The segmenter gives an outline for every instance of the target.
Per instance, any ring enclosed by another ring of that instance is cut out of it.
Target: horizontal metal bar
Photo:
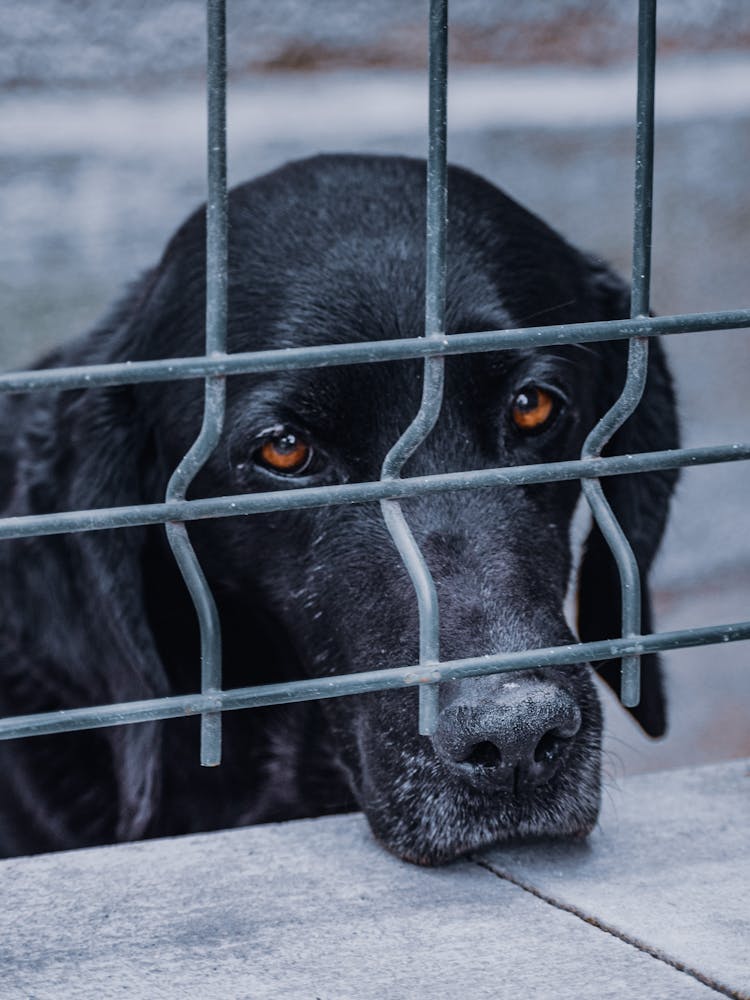
[[[511,349],[628,339],[634,336],[656,336],[750,328],[750,309],[740,310],[545,326],[447,335],[444,339],[413,338],[236,353],[225,357],[192,357],[19,371],[0,374],[0,392],[19,392],[49,389],[72,389],[203,378],[210,375],[231,375],[389,361],[442,355],[446,356]]]
[[[195,715],[209,711],[225,711],[338,697],[365,692],[410,687],[417,685],[510,671],[615,659],[623,656],[745,640],[750,639],[750,621],[633,637],[453,660],[430,666],[426,672],[418,666],[392,668],[345,675],[233,689],[209,694],[186,695],[5,718],[0,720],[0,740],[73,731]]]
[[[264,513],[283,510],[313,508],[339,504],[374,502],[386,499],[401,499],[428,494],[482,488],[499,488],[620,475],[746,460],[750,459],[750,443],[734,444],[650,452],[626,455],[441,474],[401,479],[226,496],[222,497],[34,515],[0,518],[0,540],[4,539],[139,526],[174,521],[188,521]]]

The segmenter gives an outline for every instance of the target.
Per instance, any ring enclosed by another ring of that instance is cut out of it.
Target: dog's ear
[[[74,535],[82,585],[79,590],[82,614],[88,622],[86,679],[98,702],[121,702],[161,697],[170,694],[169,680],[149,621],[144,582],[146,546],[149,528],[132,528],[91,532]],[[166,422],[163,385],[155,387],[121,386],[81,393],[68,408],[69,438],[76,452],[70,463],[66,508],[73,510],[161,501],[171,469],[162,468],[163,460],[156,442],[156,426]],[[198,212],[188,220],[168,246],[159,266],[133,285],[100,330],[91,335],[85,354],[90,361],[124,361],[198,353],[193,341],[200,337],[204,310],[202,258],[202,214]],[[139,723],[102,730],[110,741],[119,797],[116,837],[121,840],[137,839],[147,832],[161,794],[161,723]],[[200,427],[202,393],[195,386],[186,397],[190,404],[180,408],[180,428],[185,438],[180,455],[186,451]]]
[[[642,633],[650,632],[652,624],[648,574],[664,530],[670,498],[677,476],[676,471],[669,470],[636,475],[607,477],[601,480],[605,495],[631,545],[641,574]],[[677,448],[679,444],[674,391],[662,348],[657,338],[651,338],[648,377],[643,397],[638,407],[606,447],[604,454],[624,454]],[[621,601],[619,576],[614,558],[598,527],[594,523],[585,548],[580,571],[578,600],[579,612],[578,625],[581,641],[593,641],[615,637],[621,634]],[[666,709],[658,654],[647,654],[641,658],[642,683],[640,704],[630,711],[648,735],[661,736],[666,730]],[[628,346],[623,341],[600,344],[598,351],[601,363],[599,379],[598,417],[602,415],[617,398],[625,380]],[[592,287],[600,302],[601,319],[627,318],[629,312],[629,295],[626,286],[602,265],[592,261]],[[619,691],[620,660],[594,664],[601,676],[615,691]]]
[[[74,581],[64,601],[78,604],[65,632],[72,660],[73,686],[83,691],[89,704],[124,702],[163,696],[169,693],[165,670],[148,623],[145,605],[142,556],[147,529],[134,528],[86,532],[64,538],[65,556]],[[140,415],[134,411],[129,387],[83,392],[65,411],[65,425],[61,430],[68,435],[70,452],[67,459],[63,504],[71,510],[136,504],[145,500],[140,485],[141,465],[147,445]],[[110,746],[118,794],[117,839],[134,840],[146,832],[159,798],[161,765],[160,726],[154,722],[107,728],[101,731]]]

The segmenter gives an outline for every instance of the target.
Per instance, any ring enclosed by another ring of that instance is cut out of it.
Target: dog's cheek
[[[449,781],[434,752],[431,739],[418,733],[418,691],[410,689],[374,693],[360,697],[358,711],[354,713],[353,768],[359,774],[355,795],[367,817],[375,838],[388,850],[403,860],[422,865],[444,864],[487,838],[487,832],[477,820],[476,811],[466,808],[465,796],[449,786]]]
[[[537,836],[541,835],[586,837],[592,830],[598,820],[601,798],[601,751],[603,716],[599,695],[594,680],[594,670],[587,664],[573,667],[553,669],[550,674],[561,687],[567,688],[574,697],[581,712],[582,723],[566,766],[556,777],[554,807],[535,827],[534,823],[521,825],[518,832],[522,836]]]
[[[373,802],[391,801],[394,788],[405,788],[418,770],[423,769],[432,754],[429,739],[418,735],[418,698],[416,690],[402,690],[365,693],[350,697],[331,699],[322,703],[334,740],[338,762],[348,776],[352,791],[361,807],[368,813]]]

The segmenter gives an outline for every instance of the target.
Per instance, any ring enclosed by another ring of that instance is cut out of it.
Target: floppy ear
[[[87,532],[67,537],[77,563],[79,608],[76,615],[87,634],[79,635],[78,648],[86,659],[77,672],[91,704],[156,698],[170,694],[170,683],[149,622],[144,582],[144,553],[149,529],[133,528]],[[154,441],[154,427],[163,415],[139,386],[123,386],[82,392],[63,405],[68,425],[60,431],[71,453],[63,480],[66,484],[65,509],[123,506],[162,500],[169,472],[161,468]],[[82,346],[86,362],[122,361],[197,352],[191,340],[200,335],[204,288],[203,270],[192,261],[203,253],[203,215],[199,211],[186,222],[168,246],[159,265],[133,285],[100,330],[94,331]],[[117,839],[130,840],[143,836],[154,816],[161,794],[162,752],[160,723],[138,723],[101,730],[111,747],[118,792]],[[189,445],[200,426],[201,392],[195,389],[195,406],[181,409],[178,420]],[[155,387],[163,397],[163,385]]]
[[[167,678],[150,629],[145,608],[142,560],[146,529],[138,528],[85,532],[65,538],[67,561],[74,578],[67,601],[78,603],[66,632],[69,654],[81,661],[69,664],[77,688],[84,691],[88,704],[128,701],[163,696],[170,693]],[[132,395],[126,387],[83,393],[66,411],[66,428],[72,452],[66,461],[67,478],[64,501],[67,510],[136,504],[145,500],[140,487],[140,464],[145,450],[144,430],[132,406]],[[142,837],[153,815],[160,794],[161,728],[156,722],[106,728],[101,731],[111,748],[118,798],[116,837],[121,841]]]
[[[153,529],[137,527],[8,540],[0,553],[3,571],[14,574],[13,594],[0,596],[0,672],[14,680],[0,692],[12,712],[45,711],[132,701],[169,695],[171,687],[149,621],[144,579]],[[7,427],[3,442],[13,460],[9,514],[29,514],[121,506],[162,499],[168,474],[154,456],[155,408],[145,408],[135,386],[124,386],[20,395],[18,426]],[[14,755],[11,781],[22,785],[33,827],[43,845],[69,846],[87,835],[82,824],[92,823],[98,839],[105,823],[107,839],[134,840],[155,829],[153,823],[161,797],[162,727],[158,722],[102,728],[88,745],[98,753],[96,787],[87,788],[77,779],[51,795],[47,785],[54,779],[21,740]],[[133,285],[123,300],[95,331],[43,360],[49,366],[103,363],[188,353],[200,336],[202,271],[189,260],[186,275],[179,270],[179,239],[174,239],[160,266]],[[184,407],[175,418],[187,438],[195,429]],[[200,423],[200,391],[197,387],[196,421]]]
[[[144,583],[144,554],[149,528],[129,528],[82,533],[68,538],[78,558],[80,614],[89,633],[84,637],[86,684],[92,704],[157,698],[170,694],[170,683],[149,622]],[[121,506],[161,500],[170,470],[161,469],[154,441],[154,426],[162,417],[138,386],[120,386],[80,393],[66,409],[69,423],[66,434],[74,449],[67,477],[66,509]],[[200,211],[188,220],[170,243],[159,266],[134,284],[101,329],[92,333],[84,350],[86,361],[118,361],[195,352],[190,337],[196,338],[201,330],[203,271],[185,264],[184,243],[201,255],[202,217]],[[140,723],[101,730],[111,745],[119,802],[116,836],[120,840],[136,839],[146,833],[161,795],[162,752],[160,723]],[[180,424],[189,444],[200,425],[201,391],[195,391],[195,406],[180,410]]]
[[[605,495],[632,547],[641,575],[642,633],[650,632],[652,624],[648,574],[664,530],[670,498],[677,476],[676,469],[645,474],[603,478],[602,484]],[[650,340],[648,382],[639,406],[606,447],[604,454],[626,454],[679,447],[674,391],[662,348],[656,337]],[[583,642],[616,637],[621,634],[621,600],[619,576],[615,561],[598,527],[594,523],[586,545],[579,577],[579,635]],[[640,704],[630,711],[645,731],[652,736],[662,736],[666,728],[666,712],[659,658],[655,653],[641,657],[642,686]],[[599,383],[598,416],[602,415],[618,396],[625,379],[627,356],[627,342],[608,342],[599,347],[601,363]],[[623,283],[604,267],[593,263],[593,284],[601,302],[604,319],[624,318],[629,314],[629,294]],[[620,660],[594,663],[601,677],[619,693]]]

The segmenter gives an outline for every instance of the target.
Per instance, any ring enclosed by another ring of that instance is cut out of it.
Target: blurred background
[[[78,0],[33,0],[21,5],[0,2],[0,368],[25,366],[41,351],[90,327],[132,278],[155,262],[172,231],[204,197],[204,4],[199,0],[121,0],[116,4]],[[634,139],[636,0],[451,0],[449,158],[487,176],[577,244],[598,253],[629,274]],[[426,148],[426,0],[278,0],[229,2],[229,178],[236,183],[296,157],[320,151],[353,150],[423,155]],[[661,314],[750,306],[750,5],[746,0],[660,0],[652,307]],[[671,525],[654,573],[659,631],[750,618],[750,466],[741,464],[686,470],[678,488]],[[626,773],[750,755],[750,646],[742,643],[675,652],[666,657],[672,722],[669,737],[656,743],[645,739],[610,698],[607,702],[606,768],[612,781]],[[668,337],[666,345],[677,380],[686,446],[748,440],[750,331]]]

